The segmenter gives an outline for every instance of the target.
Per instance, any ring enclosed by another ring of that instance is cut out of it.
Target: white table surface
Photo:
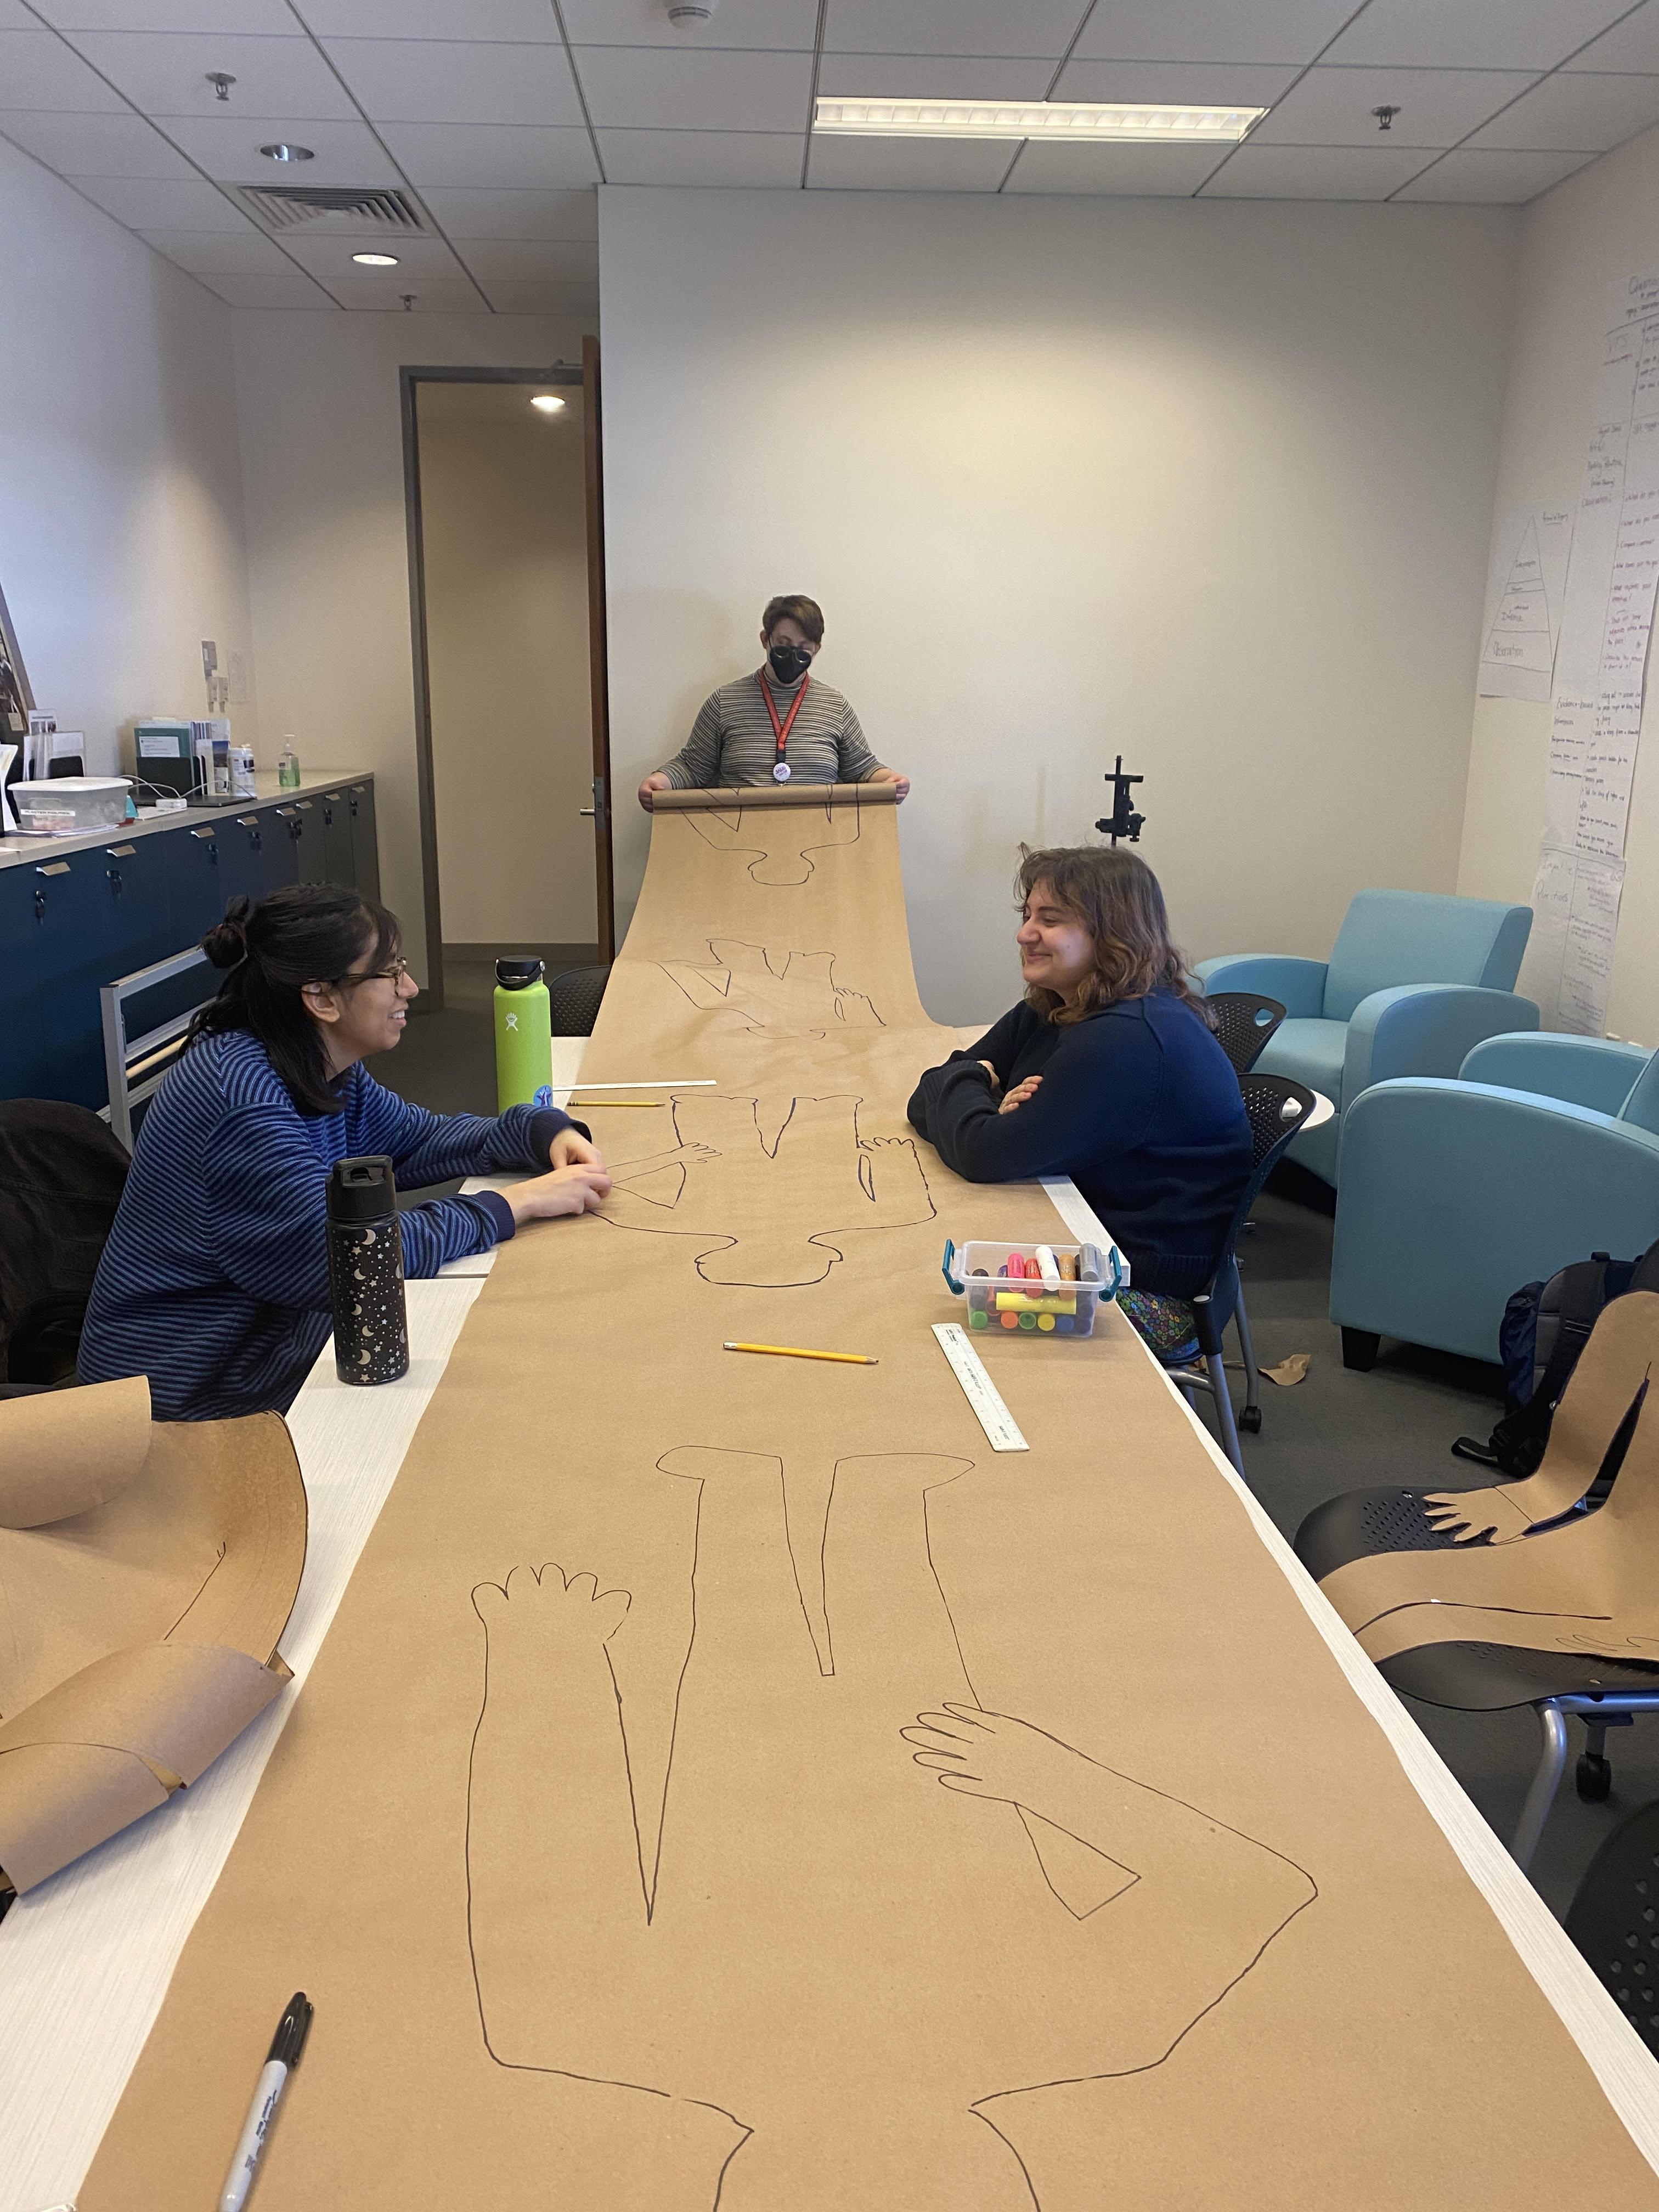
[[[408,1285],[411,1370],[400,1382],[370,1391],[339,1384],[326,1347],[288,1416],[311,1504],[307,1565],[283,1649],[295,1679],[194,1786],[15,1903],[0,1928],[0,2212],[38,2212],[71,2204],[158,2010],[190,1929],[216,1881],[275,1743],[298,1695],[483,1279],[449,1269],[450,1279]],[[1659,2172],[1659,2067],[1399,1700],[1393,1694],[1192,1409],[1144,1346],[1141,1350],[1200,1440],[1425,1802],[1575,2041],[1645,2158]],[[1067,1180],[1043,1183],[1074,1237],[1105,1244],[1109,1235]],[[560,1087],[574,1083],[584,1040],[556,1040]]]

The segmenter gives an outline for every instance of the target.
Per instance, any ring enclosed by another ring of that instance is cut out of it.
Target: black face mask
[[[810,666],[812,655],[805,648],[787,642],[780,641],[769,647],[768,658],[772,672],[781,684],[793,684]]]

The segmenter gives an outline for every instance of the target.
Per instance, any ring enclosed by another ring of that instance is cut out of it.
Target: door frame
[[[439,1012],[444,1006],[441,916],[438,851],[416,388],[422,383],[538,384],[583,390],[586,380],[582,362],[514,367],[403,365],[399,369],[400,416],[402,431],[415,704],[416,755],[428,986],[416,1010]],[[601,695],[594,690],[593,748],[596,776],[602,775],[609,802],[609,722],[600,720]],[[607,869],[599,880],[599,938],[602,946],[614,936],[614,905]],[[593,601],[593,577],[589,574],[589,618],[592,650],[604,653],[603,577],[596,614]],[[591,571],[593,533],[593,500],[599,490],[590,458],[587,492],[587,520]]]

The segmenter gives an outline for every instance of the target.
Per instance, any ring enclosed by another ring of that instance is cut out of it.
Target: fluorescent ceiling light
[[[566,403],[562,398],[549,393],[538,393],[532,396],[530,404],[544,414],[553,414],[564,410]]]
[[[354,263],[366,267],[382,268],[395,267],[398,265],[398,257],[382,252],[364,251],[352,253],[351,258]]]
[[[1216,106],[1127,104],[842,96],[817,99],[814,128],[821,131],[866,136],[1022,140],[1041,143],[1160,142],[1237,142],[1267,110],[1264,108]]]

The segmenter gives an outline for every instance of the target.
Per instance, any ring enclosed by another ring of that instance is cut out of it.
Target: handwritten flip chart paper
[[[502,2212],[1376,2212],[1447,2201],[1449,2175],[1511,2212],[1589,2200],[1659,2212],[1659,2185],[1121,1315],[1109,1306],[1090,1340],[975,1338],[1029,1450],[994,1454],[931,1328],[964,1317],[939,1272],[945,1235],[1043,1242],[1055,1218],[1041,1188],[962,1183],[905,1123],[915,1076],[957,1045],[921,1011],[910,967],[892,805],[803,793],[785,807],[714,794],[654,818],[650,870],[582,1072],[594,1083],[667,1066],[717,1085],[592,1122],[617,1181],[601,1216],[525,1227],[481,1291],[82,2191],[80,2212],[167,2212],[212,2199],[281,2005],[303,1986],[317,2020],[259,2182],[261,2212],[476,2205]],[[726,1338],[872,1351],[877,1367],[723,1358]]]
[[[1533,901],[1537,919],[1518,988],[1539,1001],[1543,1025],[1601,1036],[1605,1027],[1627,819],[1641,727],[1647,662],[1659,574],[1659,274],[1632,278],[1609,287],[1602,355],[1594,391],[1589,447],[1567,577],[1565,606],[1558,647],[1544,823]],[[1585,868],[1581,891],[1567,890],[1563,917],[1563,884],[1579,883],[1577,862],[1584,858],[1601,864]]]
[[[1515,507],[1504,516],[1493,549],[1482,639],[1479,686],[1480,695],[1548,701],[1564,608],[1574,518],[1571,505],[1558,504]]]

